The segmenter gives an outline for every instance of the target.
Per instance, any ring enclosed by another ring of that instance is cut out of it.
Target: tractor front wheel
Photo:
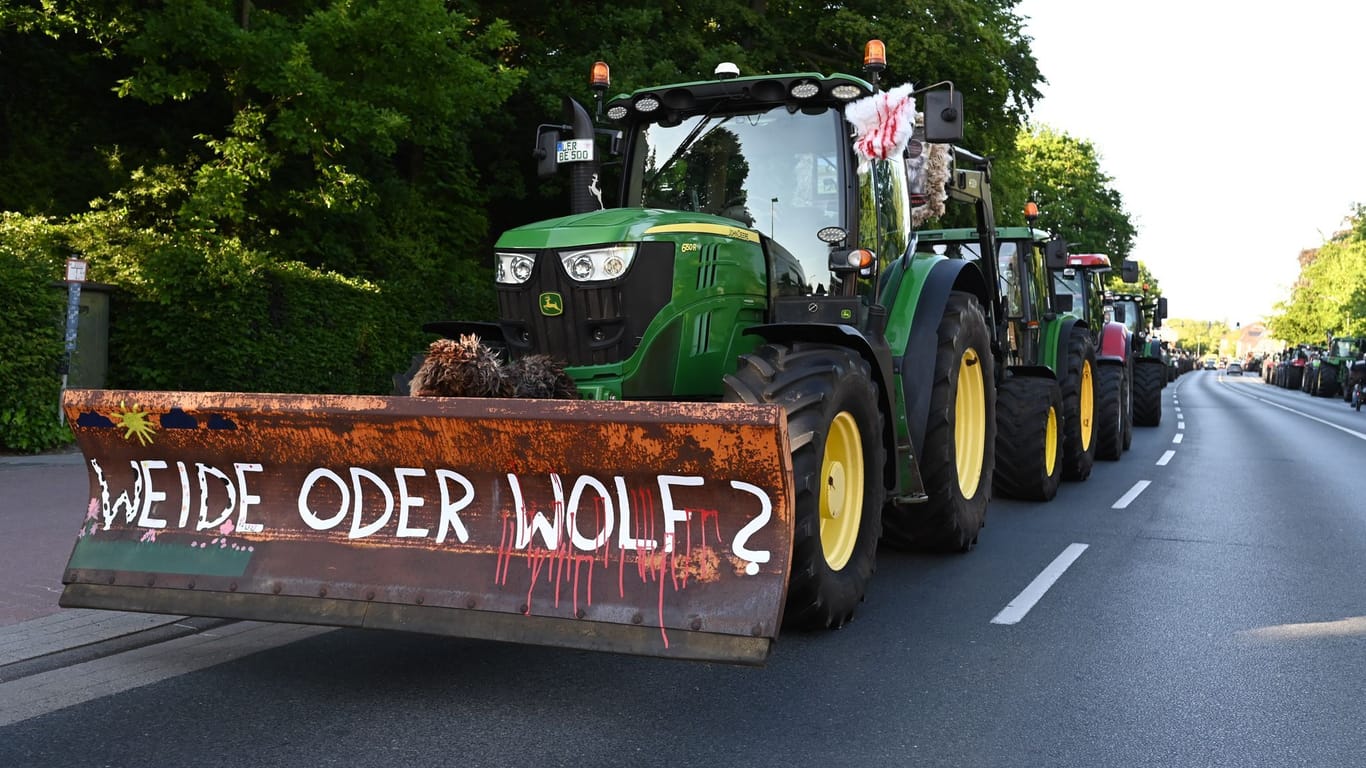
[[[1063,480],[1084,481],[1090,476],[1095,459],[1095,379],[1096,361],[1094,344],[1086,328],[1074,327],[1068,339],[1066,369],[1060,372],[1063,402]]]
[[[734,402],[779,404],[786,409],[795,487],[793,558],[784,621],[785,626],[801,629],[837,628],[847,623],[863,598],[873,573],[886,491],[884,483],[885,447],[879,393],[867,361],[849,348],[811,343],[777,344],[767,344],[742,357],[737,372],[725,378],[725,400]]]

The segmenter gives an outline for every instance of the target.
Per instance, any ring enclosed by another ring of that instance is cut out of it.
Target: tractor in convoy
[[[1125,325],[1110,318],[1105,306],[1105,277],[1112,269],[1109,257],[1103,254],[1069,254],[1066,248],[1051,248],[1048,263],[1054,304],[1060,311],[1075,312],[1091,330],[1097,352],[1096,399],[1096,457],[1105,460],[1118,460],[1131,445],[1134,420],[1132,389],[1133,385],[1133,355],[1131,349],[1131,333]]]
[[[1167,316],[1167,301],[1165,297],[1153,297],[1145,292],[1140,294],[1128,293],[1107,293],[1105,303],[1115,322],[1123,323],[1130,332],[1130,353],[1133,369],[1133,421],[1137,426],[1159,426],[1161,418],[1161,390],[1166,387],[1168,380],[1168,365],[1161,342],[1155,332]],[[1127,282],[1135,282],[1138,278],[1137,262],[1126,260],[1123,279]]]
[[[1084,481],[1090,475],[1096,453],[1097,356],[1090,329],[1080,316],[1056,309],[1045,264],[1045,250],[1066,247],[1062,241],[1049,239],[1045,233],[1032,227],[1033,214],[1027,227],[997,227],[995,258],[1003,302],[995,335],[1003,344],[1002,370],[997,393],[996,463],[993,484],[998,495],[1027,500],[1051,500],[1056,494],[1060,480]],[[975,228],[920,230],[917,248],[980,260],[979,237]]]
[[[1310,390],[1311,394],[1323,397],[1341,396],[1345,402],[1350,402],[1352,393],[1349,383],[1352,365],[1366,357],[1366,338],[1348,337],[1330,337],[1326,349],[1318,358],[1318,364],[1313,368],[1314,380]]]
[[[1301,388],[1306,374],[1310,369],[1310,353],[1308,347],[1299,346],[1283,351],[1272,368],[1270,375],[1271,383],[1282,388],[1295,389]]]
[[[538,128],[535,154],[543,175],[568,170],[571,214],[505,231],[491,253],[499,313],[496,320],[435,321],[423,327],[437,335],[407,397],[70,390],[63,401],[90,470],[90,512],[64,576],[62,605],[392,629],[688,659],[763,664],[781,627],[832,629],[849,621],[872,579],[878,542],[955,552],[970,550],[982,528],[996,468],[998,385],[1016,410],[1025,408],[1010,381],[1038,380],[1056,415],[1052,358],[1071,392],[1091,359],[1087,338],[1067,322],[1003,343],[1014,308],[1000,297],[996,258],[973,259],[915,248],[917,212],[955,198],[974,206],[978,254],[996,254],[988,160],[950,146],[962,138],[962,96],[952,85],[879,87],[884,50],[875,40],[866,50],[866,77],[808,72],[744,76],[724,63],[711,80],[645,87],[607,100],[607,65],[593,68],[599,120],[567,97],[563,122]],[[1084,441],[1071,440],[1073,471],[1083,472]],[[1049,439],[1030,433],[1045,464]]]

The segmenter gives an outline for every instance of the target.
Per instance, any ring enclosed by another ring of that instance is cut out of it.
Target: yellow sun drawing
[[[135,405],[130,408],[121,400],[120,407],[124,410],[112,414],[111,420],[126,430],[124,436],[125,441],[135,436],[144,446],[152,443],[155,431],[150,419],[150,414],[141,410],[141,406]]]

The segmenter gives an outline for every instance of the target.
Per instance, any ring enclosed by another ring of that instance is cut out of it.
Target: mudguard
[[[1104,359],[1117,360],[1121,362],[1126,361],[1131,345],[1128,329],[1121,323],[1115,322],[1107,322],[1102,327],[1097,358]]]
[[[793,486],[785,413],[775,405],[68,390],[63,404],[89,469],[90,491],[86,515],[64,576],[63,606],[391,629],[689,659],[762,664],[779,629],[791,562]]]

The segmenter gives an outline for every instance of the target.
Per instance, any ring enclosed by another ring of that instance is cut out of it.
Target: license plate
[[[580,140],[568,140],[557,142],[557,163],[592,161],[593,157],[593,142],[590,138]]]

